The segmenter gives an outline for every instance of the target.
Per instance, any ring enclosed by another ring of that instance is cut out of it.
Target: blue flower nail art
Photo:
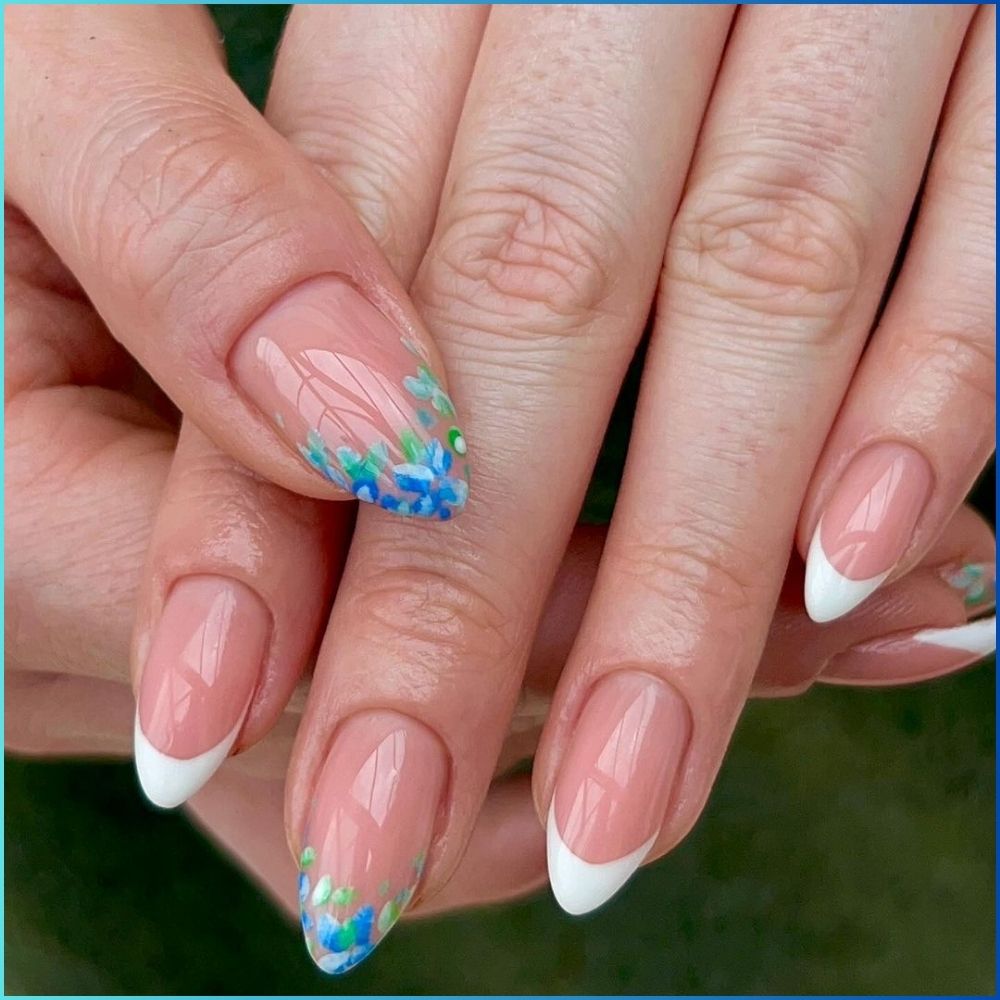
[[[301,904],[301,924],[309,951],[319,968],[326,973],[339,974],[346,972],[364,960],[395,924],[410,901],[423,868],[423,855],[413,860],[414,882],[399,889],[394,896],[381,904],[377,913],[374,905],[367,903],[356,908],[357,892],[349,886],[335,886],[329,875],[323,874],[313,885],[304,871],[299,875],[299,896]],[[315,862],[316,852],[307,846],[300,859],[300,865],[306,869]],[[379,887],[379,894],[388,894],[390,888],[387,883]]]
[[[306,443],[298,449],[308,463],[330,481],[353,494],[361,501],[374,504],[399,515],[447,520],[464,507],[468,496],[468,465],[463,462],[461,475],[455,475],[456,457],[464,458],[467,448],[464,436],[456,425],[447,428],[442,438],[435,436],[426,441],[414,429],[406,428],[400,434],[397,448],[405,462],[391,462],[389,444],[384,441],[374,442],[363,455],[348,447],[339,447],[332,457],[319,431],[310,430]],[[428,402],[432,409],[417,408],[418,421],[425,431],[435,426],[439,417],[453,418],[455,411],[450,398],[427,365],[420,362],[417,376],[404,376],[403,385],[417,400]]]

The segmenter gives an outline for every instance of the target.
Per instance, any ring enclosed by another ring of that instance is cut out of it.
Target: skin
[[[342,221],[337,192],[361,215],[430,327],[479,454],[473,498],[461,521],[444,526],[394,524],[377,511],[361,511],[291,764],[286,822],[293,850],[328,741],[341,719],[376,706],[408,714],[439,734],[452,763],[449,797],[428,866],[424,893],[431,897],[454,874],[487,794],[552,580],[557,573],[610,407],[660,281],[655,323],[623,491],[592,595],[568,661],[535,770],[535,800],[543,817],[574,720],[591,684],[623,663],[639,663],[679,691],[695,719],[678,807],[666,815],[656,854],[682,837],[701,809],[762,655],[796,530],[800,554],[841,463],[869,441],[890,434],[911,439],[935,463],[935,489],[900,571],[926,556],[991,449],[990,399],[964,390],[992,342],[992,314],[982,312],[993,280],[959,220],[948,259],[929,261],[952,200],[974,204],[991,186],[948,167],[989,146],[982,89],[990,67],[991,10],[979,13],[955,80],[914,243],[875,340],[861,355],[973,11],[960,7],[937,12],[748,10],[740,13],[704,123],[702,117],[730,23],[730,11],[525,9],[427,14],[298,8],[278,62],[269,115],[315,164],[308,175],[282,139],[266,138],[267,161],[292,169],[311,200]],[[250,527],[241,544],[215,546],[216,566],[265,591],[275,620],[322,621],[328,592],[317,569],[303,609],[282,604],[282,551],[306,551],[323,513],[307,499],[253,507],[264,487],[216,449],[217,444],[284,486],[310,493],[290,465],[229,415],[234,404],[207,364],[196,389],[177,381],[185,318],[205,309],[216,354],[274,288],[287,248],[279,240],[249,281],[236,266],[208,308],[182,267],[175,296],[160,298],[157,267],[130,277],[125,294],[105,286],[87,251],[103,240],[54,197],[62,177],[29,175],[27,152],[8,166],[12,195],[61,254],[122,340],[203,429],[183,435],[141,592],[136,661],[164,587],[203,559],[205,537],[225,537],[233,516]],[[799,107],[784,108],[749,68],[769,60],[794,83],[801,71],[792,55],[814,44],[838,52],[878,52],[846,80],[823,52]],[[303,666],[303,650],[275,648],[239,743],[252,744],[277,720]],[[214,92],[223,74],[199,14],[163,12],[198,69],[197,83]],[[100,12],[96,16],[158,66],[166,54],[139,29],[144,14]],[[291,254],[297,277],[334,248],[312,211]],[[165,361],[153,364],[139,313],[133,282],[149,281],[154,320],[167,332]],[[376,54],[416,29],[415,59],[393,82]],[[383,129],[356,110],[396,84],[419,99],[393,106]],[[40,57],[67,44],[39,13],[19,26]],[[59,127],[72,129],[78,111],[58,82],[23,100],[54,106]],[[146,411],[130,410],[146,444],[133,446],[140,457],[164,439]],[[130,204],[112,201],[105,232],[112,246]],[[393,277],[371,264],[401,312],[410,310]],[[837,124],[833,132],[798,130],[786,114]],[[97,159],[79,180],[87,194],[105,163]],[[536,53],[550,47],[568,53],[539,69]],[[257,138],[265,126],[239,112],[237,124]],[[827,174],[807,169],[832,141]],[[51,141],[50,125],[14,150]],[[16,105],[7,118],[25,132],[25,111]],[[345,221],[353,246],[371,246]],[[101,351],[120,356],[101,329]],[[809,103],[836,94],[837,108]],[[434,67],[433,88],[417,67]],[[896,410],[875,402],[906,397]]]
[[[122,357],[88,308],[83,308],[64,269],[30,227],[9,216],[5,282],[7,318],[7,417],[6,744],[8,751],[35,756],[129,756],[134,705],[128,666],[133,611],[144,574],[144,557],[171,468],[177,437],[172,425],[155,413],[162,402]],[[302,682],[265,740],[230,761],[188,807],[201,826],[289,913],[295,912],[294,864],[282,847],[282,798],[290,751],[309,686]],[[917,569],[849,616],[824,629],[807,620],[798,598],[800,578],[790,575],[754,685],[760,696],[787,696],[807,689],[824,662],[861,641],[916,627],[948,626],[963,620],[961,599],[931,569]],[[500,900],[530,891],[544,882],[544,845],[527,780],[494,780],[462,863],[442,891],[415,907],[416,916]],[[583,615],[600,559],[605,529],[580,528],[561,563],[526,671],[534,702],[521,702],[518,731],[507,736],[497,772],[534,752],[548,703],[537,699],[553,689]],[[963,508],[927,555],[925,566],[988,558],[994,547],[990,530],[977,515]],[[274,514],[287,506],[273,501],[252,512],[279,537],[288,525]],[[244,534],[232,531],[217,539],[217,550],[235,558],[246,550]],[[64,447],[54,463],[46,446],[54,426],[62,427]],[[254,801],[257,820],[248,830],[245,802]],[[95,381],[115,387],[95,390]]]

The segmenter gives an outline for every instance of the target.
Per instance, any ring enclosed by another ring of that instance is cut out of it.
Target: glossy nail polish
[[[966,610],[970,616],[995,607],[995,563],[990,563],[975,563],[955,564],[944,567],[941,571],[941,575],[945,582],[961,594]]]
[[[179,805],[201,788],[227,757],[243,724],[266,655],[272,617],[259,597],[242,583],[222,577],[205,575],[183,578],[171,588],[153,632],[149,652],[141,674],[134,731],[135,759],[140,784],[149,801],[166,809]]]
[[[299,884],[302,929],[310,955],[324,973],[344,973],[365,959],[390,931],[413,897],[422,876],[447,778],[447,759],[441,743],[424,725],[397,713],[384,711],[353,716],[339,727],[317,781],[312,807],[302,841]]]
[[[689,737],[690,721],[686,703],[671,686],[643,672],[620,670],[598,681],[587,699],[558,774],[547,822],[548,877],[559,906],[571,914],[584,914],[607,902],[626,882],[650,852],[661,827]]]
[[[824,510],[811,542],[806,564],[805,601],[808,614],[816,622],[831,621],[849,612],[874,592],[889,575],[909,545],[914,529],[931,491],[932,472],[925,458],[912,448],[895,442],[872,445],[860,453],[847,468]]]
[[[465,439],[457,424],[453,404],[423,347],[406,336],[350,283],[336,276],[313,279],[288,293],[245,332],[231,354],[230,369],[235,383],[280,436],[319,476],[360,499],[400,515],[446,520],[464,508],[468,493],[469,466]]]
[[[996,647],[996,615],[951,628],[917,630],[862,643],[835,657],[825,667],[820,679],[826,682],[857,686],[913,683],[945,675],[972,665],[994,652]]]

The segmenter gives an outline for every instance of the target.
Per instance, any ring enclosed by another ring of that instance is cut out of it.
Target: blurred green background
[[[501,908],[400,927],[372,960],[345,979],[331,980],[312,970],[297,933],[181,816],[155,813],[141,802],[130,765],[6,762],[6,993],[153,993],[570,994],[621,993],[992,994],[994,990],[994,669],[985,668],[912,690],[856,692],[820,688],[795,701],[751,704],[744,717],[704,818],[683,846],[638,879],[601,913],[580,921],[563,916],[548,895]],[[262,98],[284,6],[213,8],[225,34],[233,72],[256,102]],[[627,394],[609,437],[589,506],[592,516],[607,515],[632,405]],[[982,510],[994,510],[991,477],[976,495]]]

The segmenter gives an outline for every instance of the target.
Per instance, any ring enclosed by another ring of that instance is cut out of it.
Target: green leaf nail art
[[[334,905],[341,906],[349,906],[357,899],[358,893],[353,887],[339,887],[332,891],[331,899]]]
[[[377,927],[382,934],[387,933],[399,918],[401,911],[400,907],[395,900],[390,900],[383,905],[377,920]]]

